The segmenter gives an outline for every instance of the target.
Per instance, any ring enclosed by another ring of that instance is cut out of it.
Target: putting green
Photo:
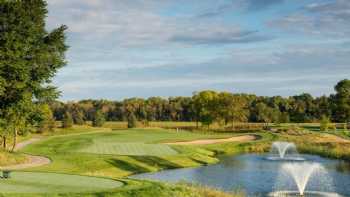
[[[123,185],[121,182],[108,179],[75,175],[71,175],[51,173],[22,172],[11,172],[11,179],[0,179],[0,193],[4,194],[5,193],[76,193],[93,192],[110,190],[119,187]]]

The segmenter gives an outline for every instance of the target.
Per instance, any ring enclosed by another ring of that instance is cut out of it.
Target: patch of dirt
[[[17,170],[24,169],[28,168],[37,167],[49,164],[51,163],[51,160],[45,157],[39,156],[30,155],[26,155],[27,159],[27,162],[22,164],[13,165],[0,167],[0,169],[13,170]]]
[[[208,139],[202,140],[186,141],[182,142],[166,143],[164,144],[173,145],[204,145],[221,143],[232,142],[242,142],[253,141],[258,139],[258,137],[254,135],[246,135],[242,136],[238,136],[224,139]]]

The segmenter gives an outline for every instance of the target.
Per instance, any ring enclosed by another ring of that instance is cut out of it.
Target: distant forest
[[[132,117],[144,122],[151,121],[193,121],[200,122],[207,125],[217,122],[227,125],[237,122],[285,123],[292,122],[319,122],[323,117],[335,122],[345,123],[350,121],[350,80],[341,80],[335,87],[335,94],[327,96],[315,97],[306,93],[299,95],[287,97],[276,96],[270,97],[247,94],[235,94],[227,92],[220,92],[208,90],[194,93],[192,97],[171,97],[167,98],[153,97],[147,99],[139,98],[132,98],[121,101],[97,100],[82,100],[78,102],[69,102],[65,103],[56,101],[49,104],[50,107],[56,120],[62,120],[66,114],[72,117],[76,124],[81,124],[85,121],[93,121],[96,115],[102,113],[104,117],[107,121],[125,121]]]

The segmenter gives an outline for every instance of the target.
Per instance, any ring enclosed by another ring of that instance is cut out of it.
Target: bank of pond
[[[193,168],[169,170],[153,173],[148,173],[131,176],[130,178],[174,183],[181,182],[187,182],[221,189],[230,192],[240,190],[245,191],[248,196],[327,196],[331,197],[350,196],[350,163],[346,161],[333,159],[324,158],[319,156],[306,154],[298,154],[295,150],[295,146],[287,143],[282,143],[278,142],[279,149],[272,145],[271,153],[265,154],[244,154],[232,156],[221,156],[218,164]]]

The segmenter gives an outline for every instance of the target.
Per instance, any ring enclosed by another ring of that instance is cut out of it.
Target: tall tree
[[[0,1],[0,99],[0,118],[8,125],[7,129],[11,129],[14,136],[14,145],[15,147],[19,125],[27,125],[31,122],[25,118],[29,117],[30,111],[29,109],[34,105],[34,101],[46,101],[51,100],[59,95],[55,87],[49,85],[56,72],[65,65],[64,54],[67,49],[65,42],[65,34],[66,26],[62,26],[49,32],[45,31],[45,20],[47,13],[47,3],[43,0],[18,0],[14,1]]]
[[[196,111],[197,117],[196,119],[200,121],[203,125],[209,126],[215,121],[219,118],[218,103],[219,103],[218,94],[217,92],[208,90],[207,91],[203,91],[198,93],[193,96],[193,101]]]
[[[73,127],[74,122],[71,114],[69,111],[66,111],[62,121],[62,127],[65,128],[69,128]]]
[[[350,122],[350,80],[345,79],[345,80],[340,81],[335,87],[336,95],[335,93],[334,102],[335,102],[334,113],[335,120],[341,122]]]
[[[95,113],[94,117],[92,121],[92,125],[95,127],[102,127],[104,125],[105,121],[105,117],[102,111],[101,110],[97,110]]]

